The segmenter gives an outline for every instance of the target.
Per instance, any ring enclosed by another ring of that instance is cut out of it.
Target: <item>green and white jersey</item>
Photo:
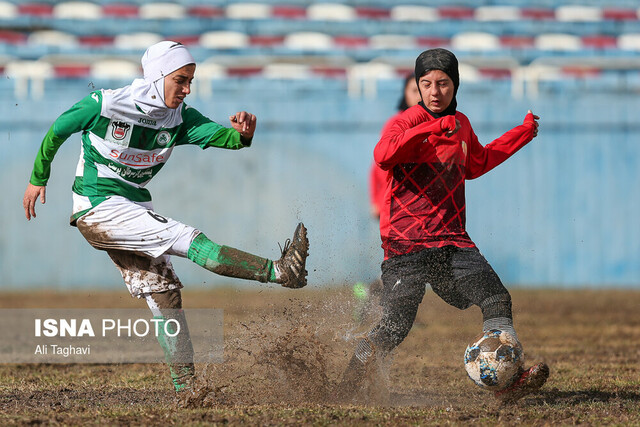
[[[110,196],[119,195],[136,202],[151,201],[151,194],[144,187],[160,170],[168,160],[175,146],[189,144],[197,145],[204,149],[212,146],[230,149],[239,149],[251,144],[243,144],[239,133],[231,128],[226,128],[212,121],[184,103],[178,109],[169,109],[158,118],[149,116],[133,101],[130,86],[114,90],[101,90],[93,92],[60,116],[53,124],[44,138],[36,158],[30,182],[39,186],[46,185],[50,176],[51,164],[58,149],[72,134],[82,131],[82,146],[73,187],[74,197],[73,220]]]

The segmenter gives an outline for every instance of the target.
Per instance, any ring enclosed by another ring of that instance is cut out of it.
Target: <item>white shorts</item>
[[[140,297],[144,294],[183,288],[172,266],[169,254],[185,257],[193,239],[199,232],[194,228],[158,214],[153,211],[151,202],[134,202],[120,196],[111,196],[77,220],[78,229],[93,247],[107,252],[118,268],[132,296]]]

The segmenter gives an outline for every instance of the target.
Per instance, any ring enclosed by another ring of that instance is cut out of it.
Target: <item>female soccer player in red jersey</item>
[[[483,316],[483,331],[498,329],[517,337],[513,326],[510,294],[465,230],[465,180],[477,178],[500,164],[537,136],[539,117],[528,111],[523,123],[485,146],[480,144],[467,117],[457,110],[456,94],[459,86],[458,61],[454,54],[444,49],[430,49],[417,56],[415,68],[416,80],[422,101],[400,114],[387,126],[374,150],[374,160],[387,173],[384,202],[380,210],[380,227],[384,257],[382,265],[382,319],[358,344],[342,381],[340,394],[345,397],[357,392],[371,362],[387,355],[404,340],[412,326],[427,284],[447,303],[464,310],[472,305],[480,306]],[[507,389],[496,392],[496,397],[505,402],[513,401],[541,387],[549,376],[549,368],[543,363],[522,371]]]

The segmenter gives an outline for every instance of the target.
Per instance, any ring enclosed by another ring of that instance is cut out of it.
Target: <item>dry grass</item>
[[[97,365],[0,365],[0,424],[127,425],[239,424],[252,425],[465,425],[471,423],[483,425],[640,425],[640,292],[611,290],[513,290],[516,328],[530,362],[545,361],[552,367],[551,378],[542,390],[513,406],[500,407],[491,395],[476,387],[466,376],[461,359],[467,342],[479,332],[481,319],[478,308],[462,311],[452,308],[428,291],[412,331],[383,372],[388,389],[375,400],[357,404],[334,401],[332,391],[352,351],[353,338],[369,326],[354,326],[352,315],[355,306],[347,289],[286,291],[264,286],[254,291],[225,289],[203,292],[184,291],[185,308],[223,307],[225,314],[225,363],[199,367],[200,383],[216,389],[202,404],[188,409],[177,403],[169,384],[166,366],[153,364]],[[124,291],[111,293],[101,292],[2,294],[1,308],[23,308],[144,307],[144,302],[130,299]]]

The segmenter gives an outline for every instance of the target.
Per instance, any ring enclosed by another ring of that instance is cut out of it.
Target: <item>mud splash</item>
[[[225,359],[223,363],[198,366],[197,380],[191,395],[178,401],[181,407],[204,407],[216,405],[310,404],[351,403],[335,401],[343,372],[353,351],[356,339],[369,330],[377,316],[370,314],[367,323],[353,321],[353,314],[358,308],[351,299],[334,298],[330,300],[314,301],[291,298],[285,309],[278,303],[279,309],[245,313],[246,319],[225,326]],[[378,366],[374,374],[363,385],[366,390],[353,398],[361,401],[371,395],[379,403],[380,398],[389,394],[380,394],[379,390],[385,390],[388,379],[388,363]],[[371,314],[378,305],[372,305]]]

